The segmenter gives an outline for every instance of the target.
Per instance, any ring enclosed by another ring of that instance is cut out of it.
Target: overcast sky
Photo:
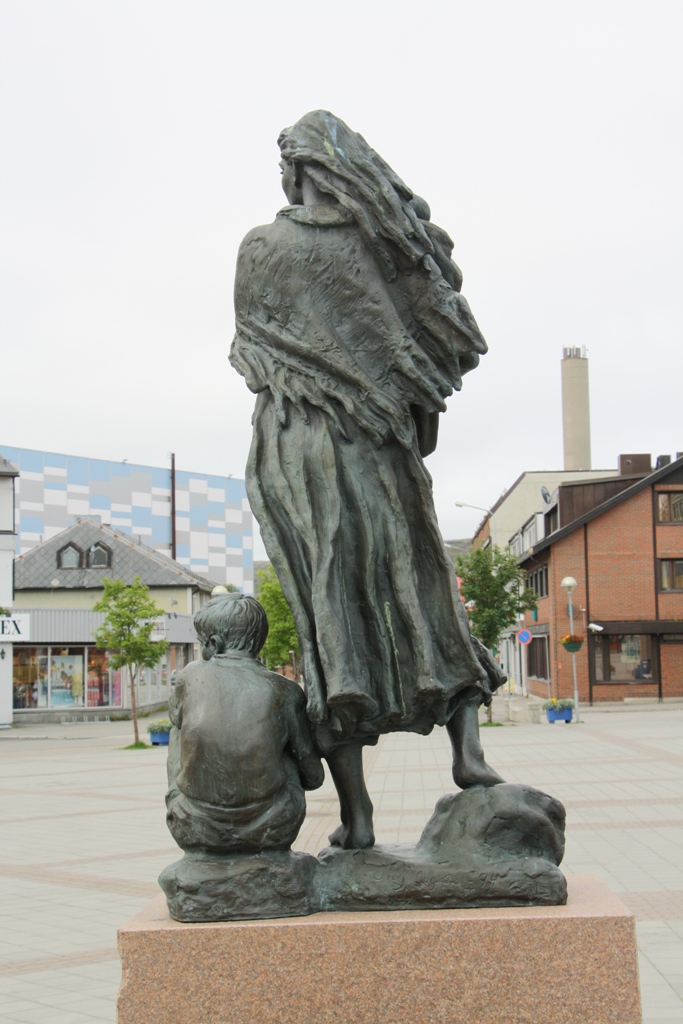
[[[537,0],[448,0],[444,2],[233,2],[226,0],[1,0],[0,5],[0,202],[2,210],[0,441],[5,444],[161,466],[175,450],[180,468],[243,476],[254,398],[226,360],[233,329],[232,286],[237,248],[247,229],[270,221],[285,201],[280,190],[276,136],[311,108],[328,107],[362,135],[432,207],[432,219],[451,233],[469,302],[490,347],[441,420],[439,449],[429,460],[443,535],[450,538],[471,534],[481,514],[454,507],[457,500],[488,507],[523,469],[562,468],[560,358],[565,345],[586,345],[590,361],[593,467],[614,468],[619,452],[673,453],[683,449],[681,303],[683,218],[681,0]]]

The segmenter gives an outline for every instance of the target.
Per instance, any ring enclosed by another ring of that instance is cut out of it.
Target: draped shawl
[[[444,258],[443,252],[426,252],[415,265],[402,268],[390,281],[367,244],[352,214],[340,206],[292,206],[282,209],[273,224],[251,230],[239,250],[235,288],[236,332],[229,359],[255,394],[269,388],[276,403],[280,425],[287,423],[287,400],[305,413],[308,402],[335,417],[340,405],[378,446],[393,437],[407,449],[414,443],[416,414],[436,414],[445,410],[445,399],[461,386],[462,374],[475,367],[487,347],[464,297],[448,283],[438,265]],[[436,241],[447,236],[431,225],[427,225]]]

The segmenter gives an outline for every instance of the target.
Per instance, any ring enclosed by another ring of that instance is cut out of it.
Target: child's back
[[[301,747],[303,736],[297,744],[297,714],[305,715],[305,699],[302,691],[294,682],[267,670],[252,658],[234,652],[216,656],[209,662],[194,662],[185,669],[178,682],[175,701],[180,716],[181,732],[181,769],[177,777],[178,788],[190,798],[231,807],[242,806],[272,797],[289,781],[299,781],[291,747]],[[309,749],[296,751],[303,757],[312,753],[312,745],[309,740]]]

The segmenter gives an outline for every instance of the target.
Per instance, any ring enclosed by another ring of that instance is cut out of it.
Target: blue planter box
[[[164,732],[162,733],[151,733],[150,737],[152,745],[168,745],[170,733],[168,732]]]
[[[572,721],[573,712],[573,708],[564,708],[566,709],[556,710],[548,709],[546,712],[548,721],[552,723],[559,721],[563,721],[568,723]]]

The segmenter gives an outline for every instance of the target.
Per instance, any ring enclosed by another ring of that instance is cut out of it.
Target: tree
[[[104,591],[103,596],[94,607],[95,611],[105,613],[105,620],[95,634],[96,644],[109,652],[109,665],[115,669],[127,667],[129,671],[132,716],[134,725],[135,744],[140,744],[137,710],[136,680],[140,669],[144,667],[154,667],[167,650],[168,644],[166,640],[152,641],[151,635],[155,620],[163,615],[163,610],[156,605],[150,596],[148,587],[142,583],[139,576],[135,576],[132,585],[128,585],[122,580],[103,579]]]
[[[269,565],[266,569],[262,569],[257,572],[258,588],[258,599],[265,611],[268,618],[269,626],[268,638],[261,652],[261,656],[270,670],[291,662],[291,652],[298,656],[299,651],[297,635],[292,612],[283,594],[281,585],[273,566]]]
[[[461,593],[466,604],[473,603],[468,609],[473,632],[489,650],[497,646],[502,631],[517,622],[520,614],[527,610],[535,609],[537,604],[536,596],[532,590],[525,587],[525,571],[519,567],[515,555],[508,549],[491,546],[485,548],[478,548],[458,557],[456,561],[456,570],[461,580]]]

